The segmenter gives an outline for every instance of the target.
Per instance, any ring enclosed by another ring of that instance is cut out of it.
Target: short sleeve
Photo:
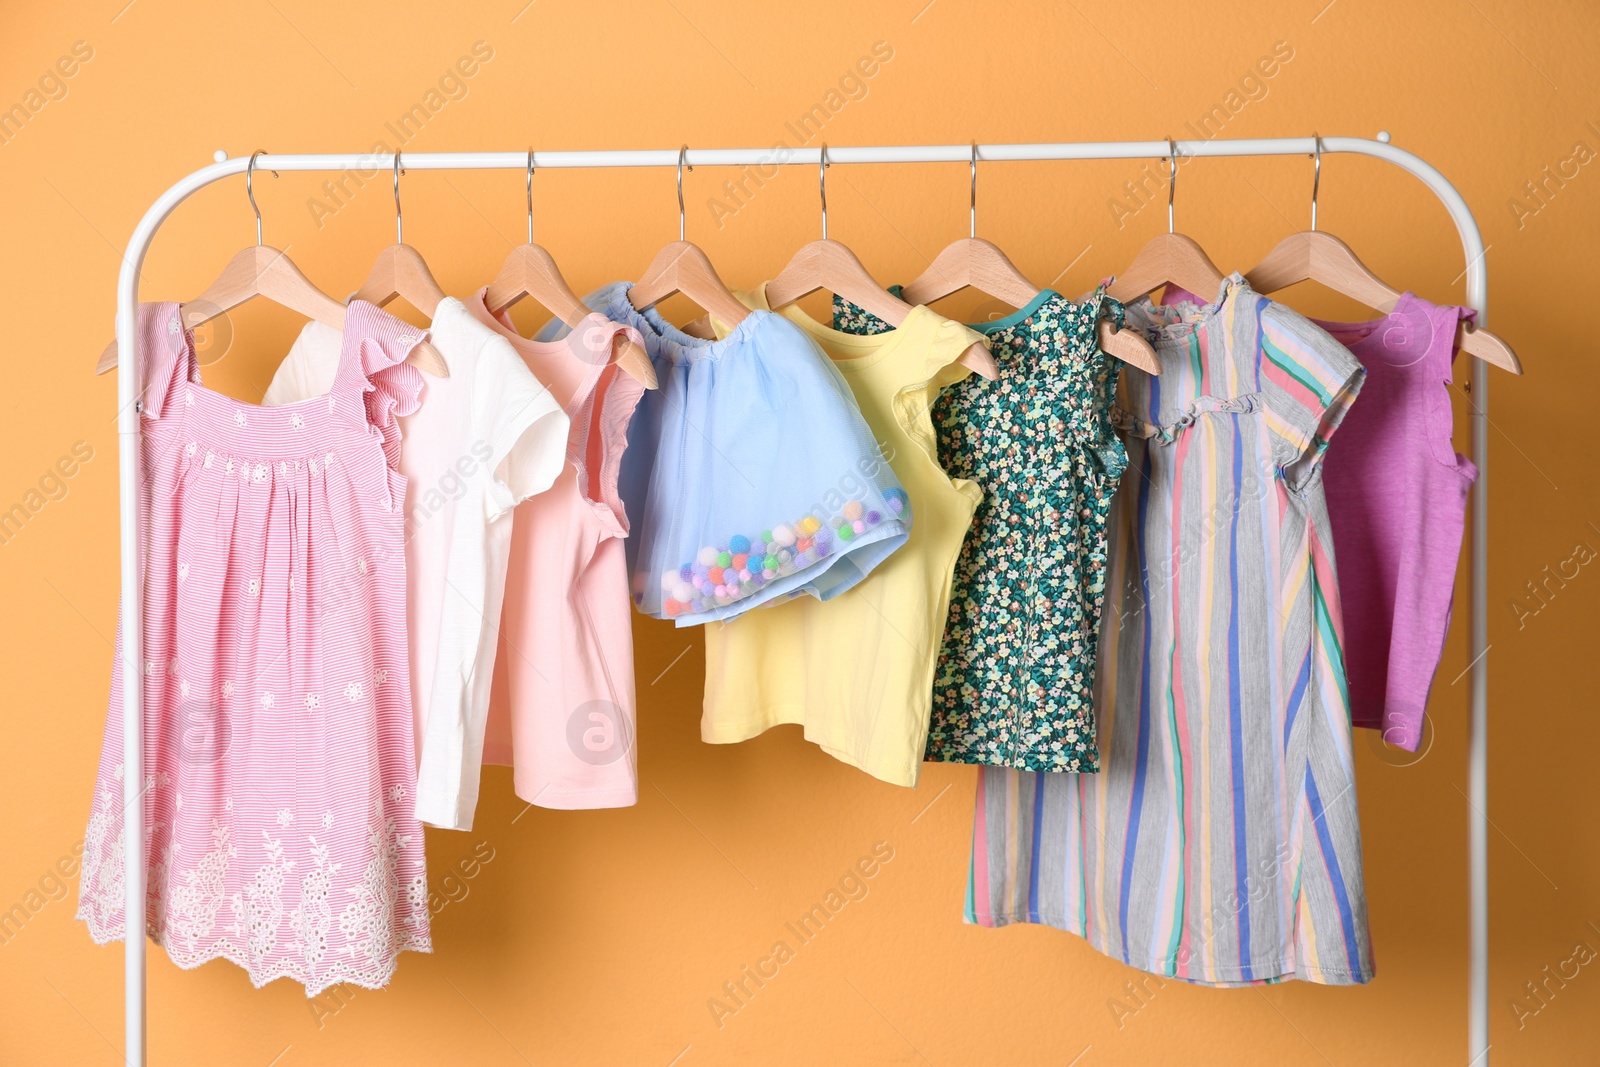
[[[494,337],[481,352],[475,438],[487,443],[489,456],[486,464],[492,472],[485,496],[486,519],[493,520],[515,508],[521,502],[549,488],[561,472],[567,453],[569,419],[548,388],[536,378],[509,343]]]
[[[1299,490],[1315,478],[1329,441],[1357,396],[1365,376],[1365,369],[1343,345],[1307,319],[1280,304],[1263,299],[1259,303],[1259,380],[1272,441],[1274,460],[1290,489]]]
[[[933,325],[922,334],[915,333],[920,327],[909,318],[899,329],[912,331],[916,339],[903,342],[906,354],[902,377],[906,384],[894,397],[895,416],[902,429],[940,473],[948,476],[939,460],[931,412],[935,400],[944,389],[969,377],[973,372],[959,360],[972,344],[987,345],[986,337],[965,326],[943,318],[925,308],[921,308]]]
[[[645,339],[639,330],[594,315],[589,345],[612,354],[608,362],[610,369],[599,376],[588,403],[588,439],[584,444],[583,468],[587,479],[585,491],[590,500],[610,514],[615,536],[626,536],[629,528],[625,504],[618,489],[622,460],[628,446],[628,428],[644,391],[643,385],[614,364],[614,353],[624,337],[643,348]],[[598,329],[603,340],[594,340],[593,329]]]
[[[187,334],[183,329],[180,316],[181,308],[177,303],[143,303],[139,306],[136,345],[138,355],[141,392],[140,411],[144,418],[155,419],[161,418],[185,383],[194,379],[193,372],[195,365]]]

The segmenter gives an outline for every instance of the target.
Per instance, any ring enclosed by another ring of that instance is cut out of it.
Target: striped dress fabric
[[[1208,985],[1231,986],[1301,979],[1330,984],[1364,983],[1374,974],[1364,894],[1340,610],[1319,459],[1362,383],[1363,369],[1345,348],[1298,314],[1253,292],[1237,274],[1225,281],[1215,304],[1129,305],[1128,321],[1151,337],[1161,363],[1160,377],[1124,370],[1115,419],[1128,445],[1129,461],[1113,512],[1109,572],[1097,678],[1101,774],[1046,774],[983,767],[978,794],[966,918],[979,924],[1042,923],[1077,933],[1106,954],[1149,972]]]
[[[202,386],[193,345],[174,304],[141,306],[138,344],[146,389],[142,402],[143,657],[133,681],[143,686],[147,933],[184,969],[223,957],[246,969],[255,986],[285,976],[303,984],[308,997],[340,982],[374,988],[386,983],[402,950],[431,950],[422,829],[413,812],[416,776],[405,620],[404,477],[399,474],[400,430],[396,419],[417,408],[422,374],[402,362],[422,332],[360,300],[349,304],[333,388],[326,395],[271,408],[244,403]],[[127,681],[119,654],[82,864],[79,914],[98,943],[125,937],[122,691]]]

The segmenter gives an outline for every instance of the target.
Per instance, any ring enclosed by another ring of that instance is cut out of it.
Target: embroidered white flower
[[[298,413],[293,413],[291,416],[291,424],[293,428],[300,429],[304,427],[304,418]]]
[[[253,480],[257,483],[261,483],[265,481],[269,473],[269,469],[266,464],[258,463],[255,467],[253,473]]]
[[[221,685],[221,693],[223,697],[232,697],[234,690],[234,683],[231,681],[223,681]]]
[[[226,461],[225,468],[225,473],[228,475],[232,475],[235,471],[236,467],[235,462],[231,457]]]
[[[319,471],[319,466],[316,459],[312,458],[307,461],[308,463],[309,470],[312,475],[316,475]]]
[[[168,675],[175,676],[178,670],[178,661],[175,657],[170,659],[167,670]]]
[[[209,450],[204,457],[203,465],[205,469],[210,469],[213,467],[215,459],[215,453]]]
[[[309,709],[314,710],[320,707],[320,698],[318,694],[309,693],[304,696],[305,706]]]
[[[261,587],[261,583],[259,579],[250,579],[247,586],[247,591],[250,596],[257,597],[260,595]]]
[[[408,791],[404,786],[398,785],[390,787],[387,792],[390,800],[396,802],[408,795]]]
[[[185,457],[193,457],[197,451],[197,442],[190,442],[185,447]]]
[[[269,709],[273,707],[275,703],[275,697],[270,691],[262,693],[260,700],[261,706],[265,709]]]
[[[243,427],[247,425],[247,414],[241,409],[235,411],[234,420],[239,427]]]
[[[175,806],[178,811],[182,811],[184,804],[184,798],[182,793],[177,793],[175,799]]]
[[[180,324],[176,318],[170,318],[167,323],[167,329],[170,334],[177,334],[180,330]]]
[[[364,688],[359,682],[352,682],[345,688],[344,693],[351,702],[355,702],[360,700],[364,693]]]
[[[190,695],[191,687],[190,682],[186,679],[182,679],[179,686],[181,696],[186,698]]]
[[[290,592],[294,592],[296,587],[296,579],[292,574],[288,580],[288,589]]]
[[[333,452],[327,452],[324,457],[324,467],[330,467],[334,463],[335,455]]]
[[[330,829],[334,823],[334,818],[332,810],[326,810],[322,818],[322,827],[325,829]]]
[[[358,567],[362,574],[367,573],[369,566],[369,562],[366,557],[362,557],[357,560]]]
[[[224,799],[224,808],[226,812],[233,812],[234,808],[234,802],[231,796]]]
[[[388,672],[383,669],[379,669],[374,672],[373,680],[375,684],[382,684],[386,682],[388,677]]]
[[[180,583],[186,581],[189,573],[189,565],[187,562],[179,563],[177,574]]]
[[[277,812],[276,821],[280,827],[286,827],[294,821],[294,816],[292,810],[286,809],[281,809]]]
[[[145,660],[143,666],[143,674],[148,677],[153,675],[155,664],[150,660]]]
[[[115,768],[114,773],[115,778],[120,781],[124,779],[125,775],[125,764],[121,763],[118,763]]]
[[[193,391],[185,390],[184,400],[185,406],[193,406],[195,402]]]

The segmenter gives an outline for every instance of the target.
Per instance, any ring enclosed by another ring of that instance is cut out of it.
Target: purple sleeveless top
[[[1385,318],[1361,323],[1316,322],[1351,351],[1367,370],[1367,381],[1324,459],[1324,488],[1332,527],[1345,627],[1346,670],[1354,725],[1381,729],[1386,742],[1414,752],[1421,742],[1428,694],[1443,649],[1464,528],[1467,494],[1478,473],[1473,464],[1454,450],[1449,386],[1458,324],[1475,316],[1471,309],[1436,306],[1408,292]]]

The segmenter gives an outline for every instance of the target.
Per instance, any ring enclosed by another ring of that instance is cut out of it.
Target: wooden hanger
[[[1320,181],[1320,137],[1314,135],[1315,153],[1311,229],[1285,237],[1245,278],[1250,287],[1264,296],[1304,281],[1314,281],[1386,315],[1393,310],[1402,294],[1371,271],[1345,242],[1330,234],[1317,230],[1317,200]],[[1520,361],[1507,342],[1491,332],[1462,321],[1457,326],[1456,348],[1486,362],[1519,375],[1523,373]]]
[[[827,217],[825,171],[828,166],[826,144],[822,143],[819,157],[819,181],[822,215],[822,239],[807,244],[797,251],[783,270],[765,286],[767,305],[774,310],[792,303],[815,291],[826,290],[850,301],[894,327],[899,327],[913,309],[913,305],[887,291],[874,279],[848,247],[827,237]],[[1000,371],[984,343],[975,342],[959,356],[959,362],[986,379],[997,380]]]
[[[1169,136],[1169,190],[1168,211],[1169,231],[1146,244],[1126,270],[1118,274],[1108,291],[1109,295],[1126,304],[1167,285],[1177,285],[1203,300],[1213,300],[1223,283],[1223,275],[1198,244],[1190,238],[1175,232],[1173,206],[1177,157],[1175,143]]]
[[[258,295],[342,332],[345,319],[345,307],[314,286],[283,251],[262,244],[261,215],[253,196],[253,169],[260,150],[252,154],[246,173],[247,195],[256,218],[257,244],[244,249],[232,257],[214,282],[200,296],[182,305],[180,313],[182,327],[189,331]],[[447,377],[448,371],[441,356],[426,341],[412,350],[407,360],[435,377]],[[102,352],[95,371],[100,375],[118,366],[118,342],[114,339]]]
[[[970,168],[969,237],[946,246],[918,278],[902,289],[901,295],[906,303],[927,305],[969,287],[1019,308],[1025,307],[1037,297],[1041,290],[1030,282],[997,246],[987,240],[975,238],[975,221],[977,145],[973,142]],[[1154,349],[1144,337],[1134,330],[1114,328],[1111,322],[1101,318],[1097,326],[1098,343],[1101,350],[1152,375],[1158,375],[1160,368]]]
[[[592,313],[566,282],[550,254],[533,240],[532,182],[534,173],[534,152],[529,148],[526,184],[528,241],[513,249],[485,293],[485,303],[491,314],[498,314],[525,298],[532,298],[570,327],[576,327]],[[641,346],[619,333],[615,344],[614,361],[621,369],[649,389],[656,389],[658,384],[652,363]]]
[[[364,283],[353,297],[382,308],[398,297],[432,319],[445,296],[420,253],[403,241],[403,220],[399,192],[399,179],[402,173],[400,152],[394,154],[394,195],[396,211],[396,243],[381,251]],[[438,355],[437,350],[425,339],[418,347],[427,349]],[[445,361],[439,356],[440,365]]]
[[[643,311],[675,293],[681,293],[728,325],[734,326],[748,316],[749,310],[731,293],[701,249],[684,239],[685,220],[682,179],[686,164],[687,144],[680,148],[677,179],[677,188],[680,211],[680,239],[662,248],[647,267],[643,275],[628,291],[628,298],[633,308]]]

